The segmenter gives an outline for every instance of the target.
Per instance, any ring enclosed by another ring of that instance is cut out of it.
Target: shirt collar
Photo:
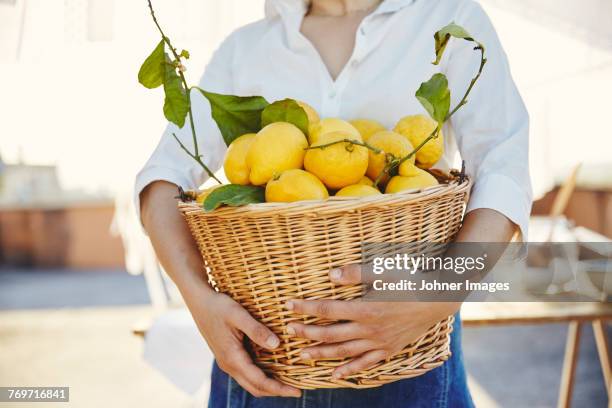
[[[265,5],[265,13],[267,18],[273,18],[279,16],[283,18],[297,15],[301,17],[304,15],[307,9],[308,0],[266,0]],[[382,4],[379,6],[373,14],[393,13],[401,9],[414,3],[417,0],[383,0]]]
[[[293,49],[297,49],[306,45],[300,32],[300,25],[307,10],[308,0],[266,0],[265,6],[266,18],[271,19],[279,17],[285,29],[285,33],[288,46]],[[418,0],[384,0],[379,6],[368,18],[378,15],[394,13],[412,4]]]

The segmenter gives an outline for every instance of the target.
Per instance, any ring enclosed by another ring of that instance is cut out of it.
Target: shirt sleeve
[[[164,131],[156,148],[142,169],[136,176],[134,192],[134,198],[138,217],[140,221],[140,194],[146,186],[155,181],[165,181],[173,183],[186,189],[196,189],[209,177],[200,165],[183,151],[173,136],[173,132],[193,154],[194,150],[193,138],[190,123],[187,117],[184,127],[179,129],[176,125],[169,123]],[[191,96],[192,109],[199,150],[204,162],[211,171],[215,172],[220,169],[226,149],[225,144],[218,128],[211,116],[210,106],[208,102],[200,92],[193,90]],[[225,94],[232,94],[232,68],[233,49],[231,35],[216,51],[208,64],[198,86],[208,91]]]
[[[511,75],[506,55],[488,16],[477,2],[469,1],[459,13],[456,23],[465,28],[477,40],[485,45],[487,61],[482,75],[469,96],[468,101],[451,119],[447,131],[453,133],[468,174],[474,183],[466,212],[481,208],[493,209],[504,215],[519,227],[523,240],[527,240],[528,224],[532,201],[532,195],[528,160],[529,138],[529,116]],[[480,53],[473,50],[475,43],[452,38],[442,64],[448,78],[452,101],[451,109],[459,103],[472,79],[476,75],[480,62]]]

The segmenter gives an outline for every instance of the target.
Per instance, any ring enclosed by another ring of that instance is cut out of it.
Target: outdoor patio
[[[0,270],[0,385],[58,385],[71,387],[71,406],[92,408],[101,407],[182,407],[203,406],[204,396],[193,399],[176,388],[142,359],[143,340],[131,333],[136,322],[153,316],[144,281],[141,276],[131,276],[122,271]],[[473,395],[478,407],[556,407],[565,341],[566,326],[556,324],[540,326],[517,326],[498,328],[469,328],[464,330],[464,351]],[[584,332],[580,352],[573,403],[577,407],[605,407],[607,398],[590,326]],[[209,365],[211,361],[202,361],[202,365]]]

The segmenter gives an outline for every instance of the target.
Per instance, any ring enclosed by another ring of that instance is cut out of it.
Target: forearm
[[[490,243],[497,242],[510,242],[518,227],[502,214],[494,210],[485,208],[474,210],[465,215],[462,227],[457,236],[455,242],[486,242]]]
[[[141,211],[143,224],[150,238],[159,261],[181,292],[187,302],[191,292],[195,292],[201,295],[203,289],[212,292],[212,288],[208,285],[201,256],[184,220],[177,209],[176,201],[177,187],[171,183],[158,181],[149,185],[141,194]]]
[[[276,349],[281,344],[277,336],[261,323],[256,321],[246,310],[228,296],[215,292],[207,281],[202,259],[185,222],[176,207],[177,186],[166,182],[154,182],[141,193],[141,208],[142,220],[159,260],[178,287],[202,335],[206,340],[220,367],[227,372],[254,396],[273,396],[300,397],[299,390],[267,377],[262,370],[255,365],[244,347],[243,333],[260,346],[269,349]]]

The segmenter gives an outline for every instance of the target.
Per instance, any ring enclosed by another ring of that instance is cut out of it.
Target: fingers
[[[234,327],[243,332],[255,343],[264,348],[269,349],[274,349],[278,347],[280,343],[279,338],[270,330],[264,325],[255,320],[243,307],[236,307],[231,311],[230,320]]]
[[[340,323],[326,326],[312,325],[306,325],[292,321],[287,327],[287,332],[294,337],[305,338],[326,343],[336,343],[356,339],[368,337],[368,333],[366,333],[366,329],[357,323]]]
[[[382,311],[381,307],[377,304],[373,302],[348,301],[338,300],[305,300],[295,299],[289,301],[285,304],[285,308],[299,314],[309,315],[332,320],[344,320],[359,321],[375,319],[379,319]]]
[[[233,350],[228,361],[218,361],[219,366],[230,375],[244,388],[255,397],[273,396],[292,397],[301,397],[301,392],[299,389],[289,386],[266,376],[263,371],[254,364],[249,356],[243,348],[237,350]]]
[[[329,358],[341,358],[358,356],[374,349],[375,343],[369,340],[360,339],[358,340],[353,340],[335,344],[321,345],[304,349],[300,355],[301,360],[307,360]]]
[[[353,264],[338,268],[332,269],[329,274],[330,280],[334,283],[341,285],[345,285],[358,284],[362,282],[361,269],[361,264]]]
[[[325,300],[290,300],[285,304],[285,308],[299,314],[301,314],[320,317],[326,319],[349,320],[354,320],[359,317],[357,304],[355,302],[347,301]]]
[[[349,376],[359,371],[366,369],[383,360],[387,357],[387,353],[383,350],[372,350],[353,360],[346,364],[341,366],[334,370],[332,376],[337,379]]]

